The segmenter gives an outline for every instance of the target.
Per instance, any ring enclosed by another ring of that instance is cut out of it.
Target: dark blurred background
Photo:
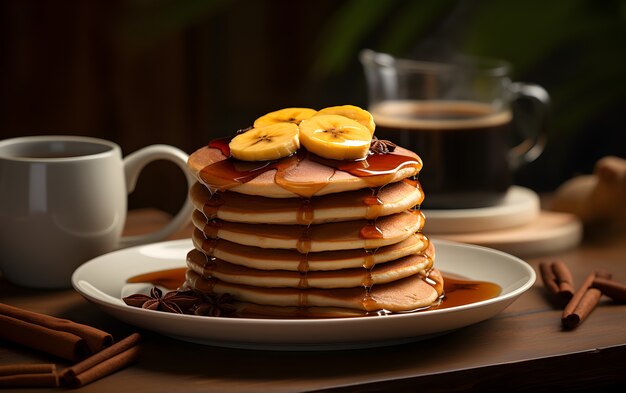
[[[528,0],[508,1],[486,0],[318,0],[314,1],[174,0],[83,1],[79,0],[0,0],[0,139],[18,136],[44,134],[90,135],[117,141],[126,154],[152,143],[167,143],[191,152],[213,139],[249,125],[260,114],[287,106],[308,106],[316,108],[347,103],[366,106],[366,85],[357,54],[363,47],[406,57],[419,52],[461,53],[501,58],[514,64],[514,79],[541,84],[550,92],[553,102],[547,149],[539,159],[516,174],[518,183],[540,191],[549,191],[576,174],[590,172],[598,158],[607,155],[626,156],[626,0]],[[172,164],[151,163],[130,200],[131,207],[157,207],[174,213],[184,197],[184,180]]]

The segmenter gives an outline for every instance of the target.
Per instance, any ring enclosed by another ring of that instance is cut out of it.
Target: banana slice
[[[231,140],[229,144],[230,151],[233,157],[240,160],[249,161],[261,161],[277,159],[288,156],[295,152],[300,146],[298,126],[292,123],[277,123],[266,126],[255,128],[238,135]]]
[[[366,127],[370,130],[371,135],[373,135],[375,130],[375,123],[371,114],[367,111],[359,107],[351,105],[344,105],[338,106],[328,107],[320,110],[316,115],[340,115],[349,118],[358,122]]]
[[[254,123],[254,127],[260,127],[278,123],[285,123],[283,122],[298,124],[303,120],[310,118],[317,113],[315,110],[308,108],[286,108],[277,111],[271,112],[256,119]]]
[[[340,160],[353,160],[363,158],[367,156],[372,138],[369,129],[356,121],[340,115],[320,115],[302,121],[299,127],[301,144],[311,152],[326,158]]]

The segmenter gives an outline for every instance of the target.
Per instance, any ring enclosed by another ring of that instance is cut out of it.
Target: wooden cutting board
[[[498,230],[461,233],[435,234],[429,237],[436,239],[441,239],[473,244],[494,248],[523,258],[547,255],[572,248],[579,244],[582,238],[583,231],[581,223],[577,217],[568,213],[561,213],[542,210],[534,220],[524,225]],[[428,224],[423,230],[428,236]]]

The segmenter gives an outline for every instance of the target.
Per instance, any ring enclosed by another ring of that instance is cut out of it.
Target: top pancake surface
[[[280,159],[277,166],[256,170],[265,165],[263,162],[249,163],[228,159],[220,149],[206,146],[189,155],[188,166],[201,183],[214,190],[229,190],[244,194],[277,198],[308,197],[350,191],[370,187],[378,187],[404,179],[418,174],[422,166],[421,159],[414,153],[398,146],[393,153],[382,155],[376,154],[359,163],[366,171],[374,166],[373,161],[385,161],[386,171],[370,172],[365,176],[356,176],[344,170],[337,169],[326,164],[331,161],[314,159],[310,153],[288,157]],[[224,168],[228,168],[232,171],[225,175]],[[240,172],[232,172],[233,167]],[[267,162],[269,166],[273,162]]]

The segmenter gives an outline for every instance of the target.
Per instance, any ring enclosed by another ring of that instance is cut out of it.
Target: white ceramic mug
[[[187,224],[193,207],[188,198],[181,209],[165,227],[153,233],[130,237],[121,237],[127,211],[127,194],[133,191],[139,174],[145,165],[154,160],[168,160],[178,165],[185,174],[189,187],[194,180],[186,166],[187,154],[175,147],[164,145],[149,146],[135,152],[122,159],[120,147],[112,142],[96,138],[69,136],[31,136],[0,141],[0,269],[8,280],[19,285],[41,288],[56,288],[69,287],[72,273],[82,263],[94,257],[119,248],[161,240]],[[167,192],[169,186],[163,183],[163,192]]]

